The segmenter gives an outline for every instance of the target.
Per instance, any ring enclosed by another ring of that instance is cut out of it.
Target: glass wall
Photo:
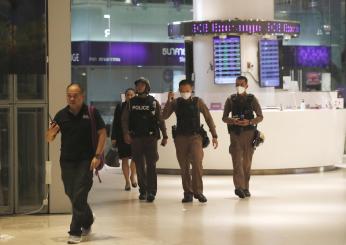
[[[21,213],[41,208],[45,194],[45,182],[44,178],[46,153],[46,145],[44,139],[47,117],[47,87],[46,64],[46,0],[34,0],[30,1],[22,0],[2,0],[0,4],[0,214],[9,213]]]
[[[311,81],[312,76],[316,78],[324,74],[330,74],[330,84],[326,84],[329,90],[340,90],[340,92],[346,99],[346,4],[346,0],[275,0],[275,17],[279,19],[296,20],[301,22],[301,33],[298,39],[285,40],[283,44],[286,51],[283,55],[284,63],[288,72],[290,70],[294,70],[295,74],[297,80],[301,80],[303,89],[310,87],[305,83]],[[315,61],[315,65],[308,62],[304,62],[309,57],[315,60],[328,60],[328,65],[322,65]],[[297,57],[291,57],[293,47],[296,52]],[[302,62],[297,65],[297,59]]]
[[[72,81],[81,83],[85,86],[87,93],[87,103],[93,103],[100,110],[107,124],[111,123],[115,106],[120,100],[120,94],[126,89],[134,86],[133,82],[142,76],[150,80],[153,93],[165,92],[173,89],[185,74],[185,53],[183,40],[172,40],[168,38],[167,24],[171,21],[192,19],[192,0],[132,0],[128,1],[94,0],[72,0]]]
[[[0,212],[1,210],[1,206],[4,210],[4,207],[9,207],[10,205],[9,199],[11,194],[10,191],[10,176],[9,178],[10,170],[10,132],[10,112],[8,108],[0,108]]]

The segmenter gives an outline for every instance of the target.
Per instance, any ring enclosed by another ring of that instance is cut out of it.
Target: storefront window
[[[72,82],[79,82],[86,88],[87,102],[96,105],[101,111],[106,123],[111,124],[115,104],[120,101],[120,94],[130,87],[134,86],[133,82],[141,76],[148,78],[151,83],[151,92],[155,93],[166,92],[172,89],[185,74],[185,52],[183,40],[169,40],[167,32],[167,24],[171,21],[192,19],[192,0],[176,1],[157,0],[115,1],[105,0],[101,1],[89,0],[72,0]]]
[[[337,90],[346,98],[346,0],[293,0],[289,1],[275,0],[275,18],[279,19],[294,20],[301,22],[301,33],[299,38],[283,41],[283,52],[282,56],[283,64],[286,70],[286,75],[293,71],[295,77],[301,84],[301,89],[306,91],[313,90],[320,90],[324,91]]]

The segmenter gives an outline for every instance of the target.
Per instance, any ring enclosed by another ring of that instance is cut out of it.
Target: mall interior
[[[174,115],[166,121],[169,137],[167,147],[158,146],[158,193],[154,203],[138,201],[138,187],[125,192],[121,167],[104,167],[101,172],[102,184],[96,177],[88,199],[96,218],[91,237],[87,244],[165,244],[290,245],[295,244],[346,245],[346,0],[43,0],[0,0],[0,244],[66,244],[68,227],[71,219],[71,206],[64,192],[59,162],[60,152],[60,138],[49,144],[44,140],[50,118],[66,105],[66,87],[71,83],[80,83],[85,90],[86,103],[96,107],[105,121],[108,135],[105,153],[111,148],[110,132],[115,108],[124,98],[124,93],[140,76],[150,79],[151,93],[164,107],[170,90],[179,96],[178,87],[179,81],[186,78],[194,81],[194,94],[204,100],[215,122],[219,145],[217,150],[210,146],[204,149],[204,194],[208,199],[208,203],[182,203],[183,190],[171,129],[176,122]],[[262,107],[264,119],[257,127],[265,136],[265,142],[256,149],[253,157],[250,198],[240,199],[234,195],[232,160],[229,152],[230,138],[222,118],[224,103],[230,95],[236,93],[235,80],[238,75],[247,76],[249,85],[248,92],[254,94]]]

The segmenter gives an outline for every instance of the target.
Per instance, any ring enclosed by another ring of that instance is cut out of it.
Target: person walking
[[[46,138],[48,142],[52,142],[56,137],[59,132],[61,132],[61,149],[60,162],[62,178],[66,195],[68,196],[72,206],[72,220],[70,226],[68,244],[76,244],[87,238],[91,231],[91,227],[94,222],[94,217],[91,209],[87,201],[89,192],[93,183],[93,170],[97,168],[100,164],[100,157],[104,150],[105,141],[107,136],[104,122],[99,113],[95,108],[92,116],[88,107],[84,102],[85,97],[83,88],[78,84],[71,84],[66,88],[67,103],[68,105],[57,113],[46,134]],[[97,148],[95,152],[92,140],[92,117],[94,117],[97,134]]]

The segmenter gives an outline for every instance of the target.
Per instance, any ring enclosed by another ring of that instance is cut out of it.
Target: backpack
[[[96,127],[95,112],[95,107],[91,105],[89,106],[88,107],[88,111],[91,123],[92,137],[92,143],[94,151],[95,153],[97,148],[98,142],[98,136]],[[100,155],[100,163],[95,172],[96,176],[97,176],[100,183],[102,182],[100,177],[99,172],[104,166],[105,160],[104,156],[104,152],[103,151]]]

